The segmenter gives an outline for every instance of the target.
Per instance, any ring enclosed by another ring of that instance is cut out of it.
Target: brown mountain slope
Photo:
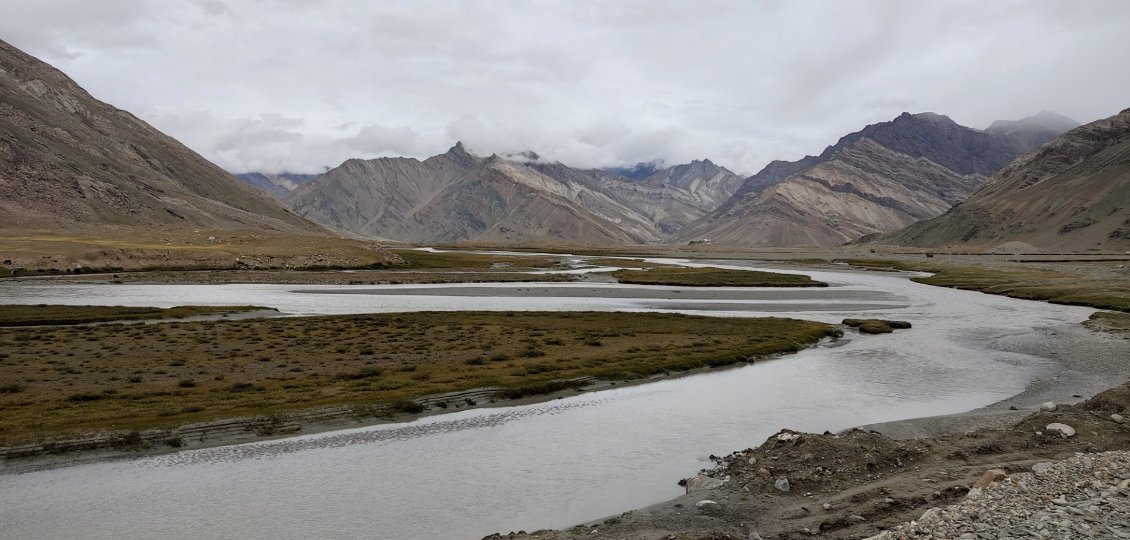
[[[216,230],[259,230],[324,234],[324,229],[289,212],[269,197],[244,186],[227,173],[129,113],[96,100],[63,73],[0,40],[0,226],[9,232],[28,229],[99,235],[115,230],[153,231]]]
[[[873,125],[845,137],[818,156],[808,156],[796,162],[774,162],[746,181],[733,197],[716,210],[684,228],[674,237],[682,242],[705,238],[717,244],[740,246],[835,246],[868,234],[897,230],[919,220],[937,216],[981,187],[989,175],[1013,159],[1027,143],[1019,137],[996,135],[960,126],[947,117],[931,113],[904,114],[891,121]]]
[[[744,181],[740,176],[707,160],[697,160],[690,163],[661,168],[639,178],[631,178],[599,169],[576,169],[559,163],[531,164],[538,171],[556,179],[576,183],[616,201],[650,223],[650,228],[656,229],[661,236],[672,235],[686,225],[716,208],[730,197]],[[652,230],[647,236],[655,236]]]
[[[324,224],[363,234],[408,242],[517,241],[537,240],[594,243],[637,243],[657,240],[661,236],[646,217],[618,202],[609,192],[591,184],[586,176],[572,170],[543,172],[531,165],[497,157],[479,158],[468,153],[460,143],[446,153],[420,161],[409,158],[383,158],[371,160],[350,160],[287,195],[285,200],[297,213]]]
[[[986,187],[942,216],[916,224],[880,239],[877,243],[927,247],[954,246],[992,248],[1008,242],[1023,242],[1042,249],[1068,252],[1130,250],[1130,108],[1117,115],[1073,129],[1049,144],[1019,158],[995,175]]]

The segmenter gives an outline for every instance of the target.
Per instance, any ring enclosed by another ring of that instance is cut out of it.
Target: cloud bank
[[[422,157],[442,152],[459,140],[481,154],[535,151],[545,158],[586,167],[627,165],[659,159],[671,164],[705,157],[749,175],[772,159],[795,159],[820,150],[843,134],[905,112],[935,111],[973,128],[1050,109],[1085,123],[1130,106],[1130,72],[1122,64],[1130,55],[1130,3],[1119,0],[1070,3],[1054,1],[828,2],[626,0],[614,2],[556,0],[506,3],[492,1],[210,0],[165,3],[159,0],[0,0],[0,37],[67,72],[96,97],[133,112],[230,171],[317,172],[347,159],[399,155]]]

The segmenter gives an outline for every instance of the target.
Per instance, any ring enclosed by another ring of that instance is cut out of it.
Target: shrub
[[[426,410],[425,406],[416,402],[408,400],[397,400],[389,404],[389,409],[394,412],[404,414],[417,414]]]

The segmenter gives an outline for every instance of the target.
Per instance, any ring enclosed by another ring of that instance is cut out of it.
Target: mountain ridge
[[[679,232],[674,238],[683,241],[709,240],[715,243],[739,246],[797,246],[832,247],[866,235],[897,230],[914,222],[937,216],[981,187],[990,175],[1017,156],[1024,142],[959,125],[950,118],[935,113],[901,114],[892,120],[870,125],[844,136],[817,156],[806,156],[794,162],[774,161],[746,180],[731,199]]]
[[[9,229],[33,229],[88,233],[109,229],[174,230],[197,227],[220,230],[256,229],[315,234],[326,234],[320,226],[294,215],[269,197],[241,184],[234,177],[133,115],[96,99],[62,72],[0,40],[0,164],[0,224]]]
[[[874,243],[921,247],[945,248],[954,246],[975,247],[993,250],[1011,249],[1073,251],[1108,250],[1124,251],[1130,249],[1130,164],[1130,108],[1116,115],[1072,129],[1058,138],[1015,160],[991,178],[987,185],[961,204],[938,217],[876,239]]]

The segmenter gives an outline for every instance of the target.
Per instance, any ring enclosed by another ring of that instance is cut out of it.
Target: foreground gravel
[[[1016,474],[983,489],[974,488],[961,503],[942,508],[931,508],[919,520],[902,524],[867,540],[924,539],[1003,539],[1012,538],[1075,539],[1081,538],[1130,539],[1130,452],[1118,451],[1093,454],[1078,454],[1063,461],[1038,463],[1033,468],[1033,472]]]

